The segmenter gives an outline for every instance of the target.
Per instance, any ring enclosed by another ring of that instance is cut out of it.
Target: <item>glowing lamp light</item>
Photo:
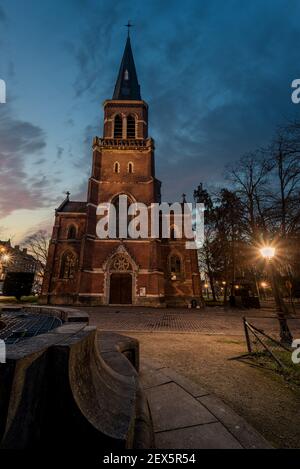
[[[204,287],[207,288],[208,288],[208,284],[205,284]]]
[[[4,254],[1,259],[2,259],[3,262],[8,262],[10,259],[10,255],[6,254]]]
[[[265,258],[270,260],[271,259],[275,256],[275,252],[276,252],[275,248],[270,246],[266,246],[260,249],[260,251],[261,255]]]
[[[263,288],[267,288],[268,286],[269,285],[265,282],[261,282],[261,287]]]

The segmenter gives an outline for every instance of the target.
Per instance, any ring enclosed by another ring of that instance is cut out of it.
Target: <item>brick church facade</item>
[[[128,36],[112,100],[104,102],[104,127],[103,138],[95,137],[93,143],[93,157],[92,172],[88,185],[87,202],[70,201],[69,195],[56,210],[55,221],[49,251],[41,298],[43,304],[93,305],[126,304],[145,306],[187,306],[194,300],[201,304],[201,289],[196,250],[185,250],[185,239],[170,238],[122,239],[98,239],[96,232],[98,217],[96,213],[97,207],[101,202],[115,202],[120,194],[126,194],[130,202],[141,202],[149,206],[155,202],[160,202],[160,193],[161,183],[155,176],[154,141],[148,137],[148,105],[141,97],[129,36]]]

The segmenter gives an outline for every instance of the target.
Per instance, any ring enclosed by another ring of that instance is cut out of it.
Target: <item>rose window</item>
[[[128,258],[125,256],[119,256],[115,258],[113,262],[113,268],[114,270],[123,271],[129,270],[130,266],[130,264]]]

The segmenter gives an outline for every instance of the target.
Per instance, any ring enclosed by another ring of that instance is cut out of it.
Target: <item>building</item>
[[[37,262],[35,258],[28,253],[26,248],[20,249],[19,245],[12,247],[10,240],[6,241],[0,241],[0,291],[2,291],[2,287],[5,277],[8,272],[28,272],[35,273],[37,268]]]
[[[148,104],[142,100],[129,35],[128,37],[112,99],[104,101],[104,129],[102,138],[95,137],[93,143],[93,157],[92,172],[88,185],[87,202],[71,201],[69,195],[56,210],[55,220],[42,291],[41,302],[52,304],[80,304],[84,305],[127,304],[146,306],[188,306],[194,300],[201,304],[201,289],[196,250],[185,250],[185,239],[174,239],[174,226],[172,239],[154,238],[138,239],[99,239],[96,235],[96,226],[98,219],[96,212],[98,204],[104,202],[112,202],[117,208],[119,194],[126,194],[130,202],[141,202],[147,205],[160,201],[161,183],[155,176],[154,140],[148,137]]]

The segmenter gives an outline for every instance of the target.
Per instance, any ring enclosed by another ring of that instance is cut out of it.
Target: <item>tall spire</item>
[[[117,80],[115,87],[113,96],[112,100],[141,100],[140,90],[133,56],[129,33],[127,39],[127,40]]]

